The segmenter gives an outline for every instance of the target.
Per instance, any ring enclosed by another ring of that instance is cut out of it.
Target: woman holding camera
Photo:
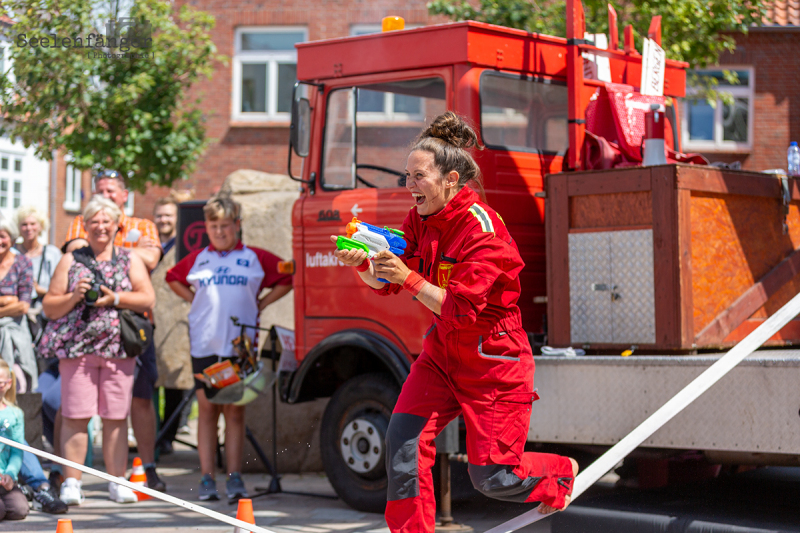
[[[127,463],[127,418],[131,401],[136,359],[127,358],[122,343],[118,309],[130,309],[140,313],[149,311],[154,303],[154,293],[146,267],[140,257],[114,245],[114,240],[122,214],[116,203],[96,195],[87,205],[83,213],[89,246],[64,255],[57,266],[43,304],[44,313],[50,318],[41,342],[43,357],[59,357],[59,367],[62,379],[62,417],[61,448],[66,459],[82,463],[88,447],[87,423],[97,413],[103,420],[103,456],[109,474],[121,477],[125,474]],[[65,466],[60,498],[69,505],[82,504],[81,471]],[[136,496],[131,490],[116,483],[109,483],[109,498],[119,503],[136,502]],[[75,257],[79,254],[88,255],[94,268],[90,269]]]

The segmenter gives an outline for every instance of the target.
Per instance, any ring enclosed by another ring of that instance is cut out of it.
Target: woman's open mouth
[[[420,193],[412,193],[413,198],[414,196],[415,204],[418,206],[422,205],[425,202],[426,196]]]

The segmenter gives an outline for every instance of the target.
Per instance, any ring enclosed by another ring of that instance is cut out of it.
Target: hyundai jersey
[[[190,254],[168,271],[166,277],[167,282],[177,281],[196,290],[189,315],[190,352],[193,357],[218,356],[235,356],[232,342],[240,333],[240,327],[234,326],[231,317],[238,317],[240,324],[257,325],[259,314],[257,296],[263,289],[292,283],[290,275],[279,274],[277,270],[279,258],[265,250],[245,246],[240,242],[233,250],[226,252],[217,251],[210,246]],[[247,332],[256,343],[256,330],[248,328]]]

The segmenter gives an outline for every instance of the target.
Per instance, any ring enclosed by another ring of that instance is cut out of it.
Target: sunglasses
[[[96,175],[95,179],[109,178],[114,179],[122,179],[122,175],[118,171],[114,170],[103,170]]]

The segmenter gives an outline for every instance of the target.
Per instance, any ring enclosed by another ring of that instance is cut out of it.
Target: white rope
[[[576,478],[572,496],[572,502],[630,453],[645,440],[701,395],[800,313],[800,293],[781,308],[744,339],[677,394],[613,447],[600,457]],[[538,521],[546,516],[533,509],[485,532],[488,533],[510,533],[520,528]]]
[[[100,471],[65,459],[43,451],[16,442],[0,436],[0,443],[8,445],[64,465],[118,484],[147,495],[204,515],[216,520],[224,522],[237,528],[255,533],[275,533],[270,530],[259,527],[209,509],[149,488],[145,486],[137,485],[125,480]]]

